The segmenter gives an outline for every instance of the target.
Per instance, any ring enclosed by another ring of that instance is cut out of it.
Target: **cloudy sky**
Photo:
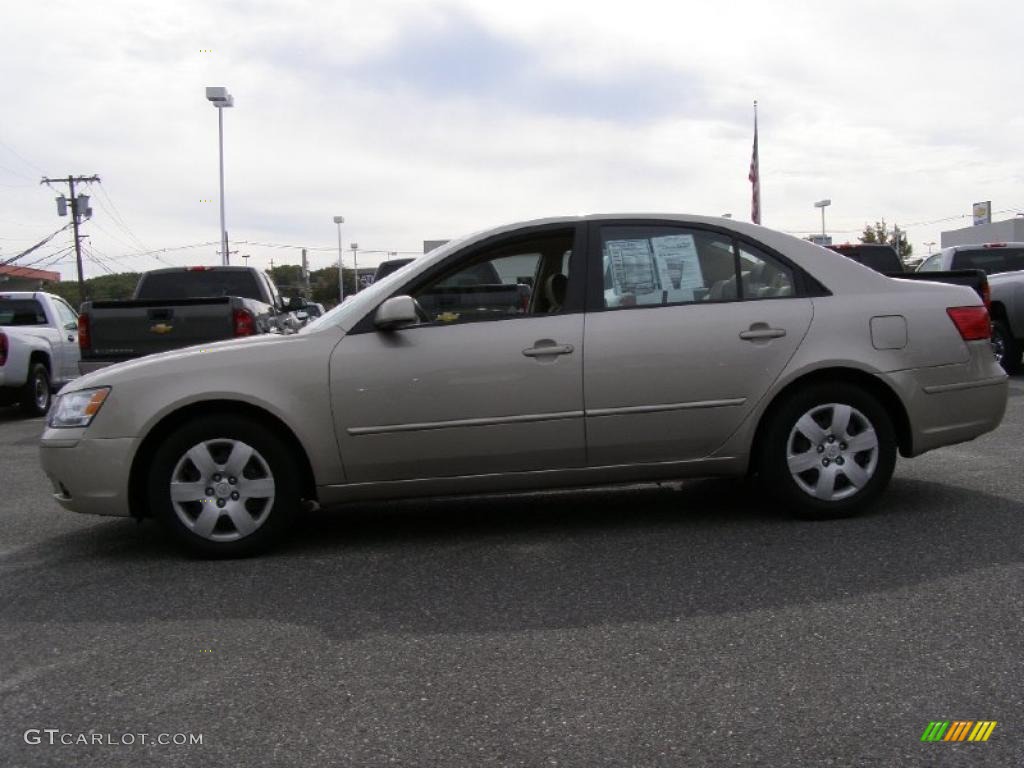
[[[219,233],[216,110],[203,98],[205,85],[226,85],[237,102],[225,115],[227,221],[233,248],[251,255],[250,264],[297,263],[299,251],[254,243],[308,246],[314,269],[336,260],[334,215],[345,215],[344,240],[374,251],[419,251],[424,239],[452,237],[496,224],[550,215],[621,211],[668,211],[749,217],[752,101],[759,100],[763,224],[802,235],[821,228],[814,201],[831,197],[826,226],[842,242],[881,216],[906,228],[918,253],[943,230],[966,225],[973,201],[992,200],[997,220],[1024,210],[1024,121],[1019,44],[1024,8],[1019,2],[958,3],[905,1],[653,3],[631,2],[332,2],[300,0],[179,0],[172,2],[8,3],[0,30],[0,259],[11,257],[68,221],[56,216],[55,191],[39,185],[41,175],[98,174],[103,183],[93,187],[87,274],[158,267],[162,262],[139,252],[211,243],[157,254],[164,264],[215,263]],[[21,262],[72,270],[60,252],[72,242],[66,232]],[[383,254],[364,254],[360,264],[375,264]]]

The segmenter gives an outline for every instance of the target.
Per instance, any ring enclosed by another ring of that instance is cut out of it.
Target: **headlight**
[[[87,427],[98,412],[110,392],[110,386],[101,388],[80,390],[58,396],[49,416],[48,425],[53,428],[64,428]]]

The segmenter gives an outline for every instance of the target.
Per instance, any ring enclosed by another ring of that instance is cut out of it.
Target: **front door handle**
[[[529,357],[539,357],[554,356],[566,354],[570,354],[575,350],[572,344],[557,344],[554,340],[538,340],[533,347],[522,350],[523,355]]]
[[[766,340],[783,337],[786,335],[786,330],[779,328],[772,328],[764,323],[755,323],[749,329],[739,333],[739,338],[743,340],[753,341]]]

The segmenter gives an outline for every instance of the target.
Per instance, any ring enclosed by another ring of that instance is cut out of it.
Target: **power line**
[[[46,173],[39,167],[16,151],[8,144],[0,140],[0,146],[3,146],[10,153],[19,159],[25,164],[34,167],[41,175]]]
[[[102,195],[111,206],[112,211],[106,211],[111,215],[112,221],[124,230],[129,236],[134,241],[140,246],[142,251],[149,250],[149,247],[138,238],[129,226],[103,185],[101,183],[99,188]],[[101,207],[106,208],[101,201]]]
[[[45,238],[29,248],[14,256],[0,263],[0,266],[6,266],[36,250],[44,245],[51,240],[58,234],[66,230],[73,225],[69,223],[49,235]]]

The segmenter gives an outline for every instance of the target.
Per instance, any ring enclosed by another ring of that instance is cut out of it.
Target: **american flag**
[[[758,145],[757,114],[756,109],[757,105],[755,101],[755,113],[754,134],[752,156],[748,178],[752,185],[751,218],[752,222],[756,224],[760,224],[761,218],[760,187]]]

